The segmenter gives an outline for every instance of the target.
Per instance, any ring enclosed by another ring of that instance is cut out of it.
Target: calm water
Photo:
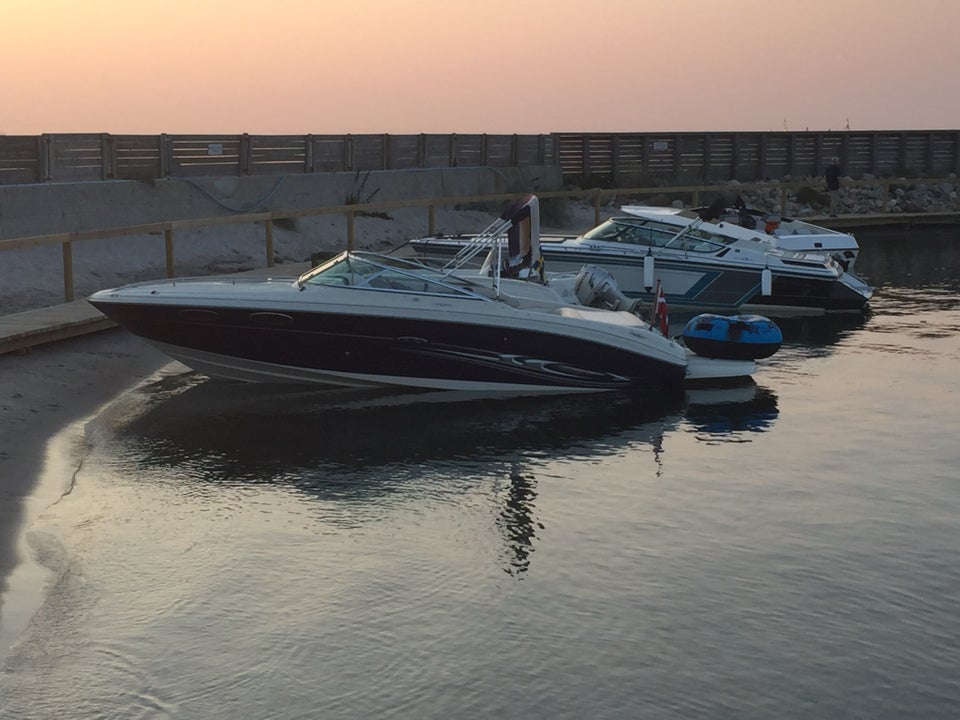
[[[500,401],[376,396],[224,387],[169,373],[118,400],[95,424],[70,493],[43,514],[30,531],[37,552],[54,570],[47,602],[8,657],[0,683],[0,718],[937,718],[960,717],[960,470],[960,279],[959,236],[929,233],[862,239],[861,271],[879,290],[866,318],[783,323],[786,345],[757,372],[755,386],[640,402],[605,397]]]

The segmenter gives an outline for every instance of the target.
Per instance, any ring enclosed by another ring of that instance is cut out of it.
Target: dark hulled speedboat
[[[742,378],[754,372],[754,362],[703,358],[653,329],[633,312],[594,307],[579,302],[569,291],[559,292],[532,272],[522,278],[502,276],[499,234],[513,224],[506,219],[486,236],[494,239],[482,271],[431,267],[416,260],[362,252],[345,252],[297,278],[259,279],[226,276],[138,283],[94,293],[89,301],[124,328],[148,340],[170,356],[211,377],[260,382],[286,382],[359,387],[388,387],[518,393],[541,393],[677,387],[690,380]]]

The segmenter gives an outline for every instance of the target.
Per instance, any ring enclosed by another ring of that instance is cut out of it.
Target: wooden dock
[[[35,346],[96,332],[115,327],[114,323],[84,299],[58,305],[0,316],[0,354],[13,353],[25,353]]]

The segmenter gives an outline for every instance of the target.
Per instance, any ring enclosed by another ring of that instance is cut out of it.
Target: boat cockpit
[[[335,286],[371,290],[380,290],[409,293],[453,295],[474,299],[488,299],[489,292],[475,281],[444,272],[415,260],[364,252],[346,251],[298,277],[297,283],[301,290],[310,285]]]

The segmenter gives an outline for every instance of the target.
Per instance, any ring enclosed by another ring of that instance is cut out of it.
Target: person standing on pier
[[[840,207],[840,176],[839,159],[833,156],[830,163],[825,169],[825,179],[826,185],[830,198],[830,213],[833,217],[837,215]]]

